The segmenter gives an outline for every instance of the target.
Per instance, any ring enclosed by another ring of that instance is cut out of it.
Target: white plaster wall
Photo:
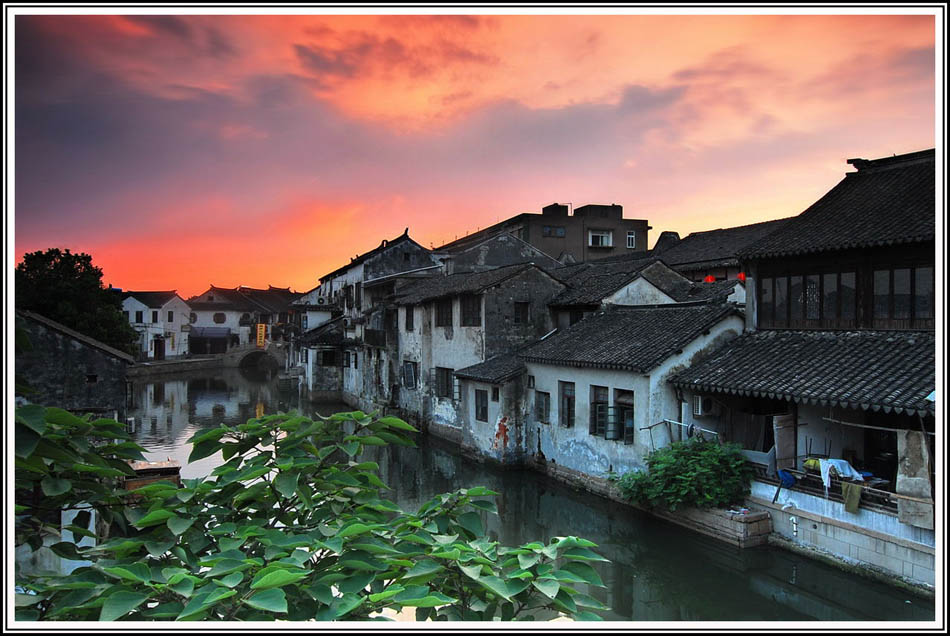
[[[184,300],[176,296],[163,305],[159,315],[163,330],[166,335],[165,353],[166,357],[185,355],[188,351],[189,331],[182,331],[182,327],[189,324],[191,309]],[[168,322],[168,315],[169,311],[173,312],[173,320]]]
[[[418,363],[418,377],[415,389],[405,389],[401,392],[400,401],[400,406],[418,417],[423,417],[425,397],[429,388],[426,382],[426,375],[432,365],[425,355],[426,351],[424,344],[429,338],[431,334],[431,326],[428,322],[428,312],[425,307],[413,306],[413,330],[409,331],[405,330],[405,306],[400,306],[397,317],[398,335],[398,366],[397,371],[401,373],[401,366],[404,361],[413,361]]]
[[[251,327],[240,327],[239,322],[241,317],[245,312],[230,310],[195,310],[196,321],[190,324],[194,327],[222,327],[230,329],[231,334],[240,334],[240,344],[248,344],[250,336]],[[225,323],[218,323],[214,322],[213,317],[217,313],[224,313],[225,317]]]
[[[322,286],[327,287],[327,292],[331,294],[329,297],[338,299],[339,306],[344,309],[345,315],[355,318],[359,313],[355,307],[355,288],[354,291],[354,306],[347,311],[345,304],[345,288],[350,285],[363,282],[363,262],[352,267],[328,280],[323,282]]]
[[[480,326],[464,327],[460,325],[461,317],[459,298],[453,298],[453,322],[452,327],[435,326],[435,312],[433,303],[426,303],[422,318],[428,322],[427,336],[423,334],[422,344],[427,364],[426,370],[442,367],[458,370],[484,361],[484,328]],[[431,386],[430,418],[435,423],[456,428],[461,426],[459,411],[464,405],[465,395],[462,400],[463,404],[458,404],[454,399],[435,397],[435,386]],[[484,325],[484,300],[482,306],[483,320]]]
[[[508,404],[505,399],[505,392],[501,386],[497,386],[499,394],[499,401],[492,401],[492,384],[468,380],[462,380],[462,389],[464,398],[460,424],[467,430],[467,442],[494,458],[500,458],[504,450],[501,438],[495,438],[499,431],[499,425],[503,424],[508,431],[508,442],[507,449],[513,450],[516,443],[514,427],[514,422],[520,418],[517,411],[520,405],[516,402]],[[487,395],[487,421],[476,420],[475,390],[484,390]]]
[[[605,298],[603,302],[607,304],[626,305],[640,305],[663,304],[675,303],[674,299],[663,292],[642,277],[641,276],[613,294]]]
[[[156,333],[161,333],[161,326],[151,323],[151,310],[145,304],[130,296],[124,299],[122,303],[123,311],[128,311],[129,315],[129,322],[139,335],[138,349],[150,357],[153,355],[150,344]],[[136,312],[142,311],[142,322],[136,322]]]
[[[545,457],[574,470],[600,477],[609,471],[621,473],[645,468],[644,457],[655,448],[661,448],[680,438],[680,427],[661,425],[648,430],[639,430],[667,419],[679,421],[681,417],[681,404],[667,378],[687,366],[692,358],[741,332],[744,323],[740,316],[728,316],[709,329],[708,334],[699,336],[683,348],[682,352],[669,357],[647,375],[626,371],[548,365],[531,362],[527,363],[527,374],[535,376],[535,389],[531,391],[528,420],[535,432],[528,436],[527,444],[538,444],[535,435],[541,435],[540,448]],[[613,407],[617,389],[634,390],[635,443],[627,446],[621,441],[607,440],[589,434],[590,385],[609,387],[609,404]],[[575,427],[571,429],[559,426],[559,404],[558,381],[575,382]],[[536,391],[545,391],[551,394],[551,425],[538,425],[535,420],[534,395]]]
[[[645,425],[651,399],[648,379],[643,375],[625,371],[558,366],[527,362],[527,374],[535,376],[535,389],[529,390],[527,428],[531,433],[526,436],[527,453],[537,453],[538,447],[546,459],[576,471],[598,477],[605,477],[609,471],[620,473],[643,469],[643,456],[651,449],[647,431],[635,431],[635,444],[627,445],[622,440],[607,440],[589,433],[590,401],[590,385],[607,386],[609,391],[609,404],[614,406],[615,390],[632,390],[634,394],[634,416],[636,429]],[[559,381],[575,382],[575,424],[572,429],[559,426]],[[539,424],[535,418],[535,396],[539,390],[550,394],[550,424]]]

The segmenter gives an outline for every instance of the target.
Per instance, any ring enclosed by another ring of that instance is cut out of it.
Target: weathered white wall
[[[463,430],[463,444],[474,449],[482,455],[503,463],[518,463],[523,458],[525,450],[524,432],[525,412],[525,401],[520,378],[513,378],[499,386],[472,380],[462,380],[462,389],[464,397],[460,420]],[[484,390],[487,395],[487,421],[476,420],[475,390]],[[491,400],[493,387],[498,389],[499,398],[496,402]]]
[[[634,444],[626,445],[622,440],[607,440],[589,433],[590,411],[590,385],[609,387],[609,404],[613,407],[616,389],[633,391],[635,427],[645,426],[651,402],[648,378],[640,374],[624,371],[558,366],[527,362],[527,375],[535,378],[535,389],[529,389],[526,444],[528,454],[541,453],[548,462],[554,462],[569,469],[597,477],[605,477],[609,471],[620,473],[644,468],[642,458],[651,449],[647,431],[636,431]],[[573,428],[560,427],[559,396],[559,381],[575,382],[575,424]],[[550,393],[550,424],[539,424],[536,419],[535,397],[538,391]]]
[[[675,303],[674,299],[669,296],[660,290],[651,283],[642,277],[638,278],[614,293],[603,300],[604,304],[629,305],[640,305],[663,304]]]
[[[245,312],[229,310],[216,310],[195,310],[196,320],[192,325],[194,327],[222,327],[230,329],[231,334],[239,334],[239,344],[248,344],[251,340],[251,326],[241,326],[239,323],[241,317]],[[225,323],[216,323],[213,319],[214,314],[219,312],[225,315]],[[256,330],[254,333],[256,338]]]
[[[413,330],[409,331],[405,330],[405,307],[399,307],[399,314],[397,318],[398,334],[398,362],[401,367],[403,361],[413,361],[418,363],[418,375],[416,388],[402,390],[400,396],[400,407],[422,419],[424,413],[426,398],[429,388],[426,381],[428,369],[432,367],[428,349],[425,345],[431,335],[431,324],[429,314],[431,314],[431,305],[428,306],[413,306]]]
[[[667,419],[680,421],[681,405],[666,378],[686,367],[694,357],[739,334],[744,324],[740,316],[728,316],[684,347],[681,353],[670,356],[647,375],[625,371],[559,366],[528,362],[527,373],[535,376],[535,388],[530,394],[526,443],[532,446],[527,451],[533,453],[540,437],[540,451],[548,461],[554,461],[575,471],[599,477],[610,471],[620,473],[645,468],[644,457],[655,448],[663,447],[680,438],[679,427],[657,426],[650,430],[639,430]],[[589,434],[590,400],[590,385],[609,387],[609,405],[614,406],[617,389],[634,391],[635,443],[627,446],[621,440],[608,440]],[[559,426],[559,404],[558,381],[575,382],[575,427],[571,429]],[[539,425],[535,420],[534,394],[538,391],[545,391],[551,394],[551,425]]]

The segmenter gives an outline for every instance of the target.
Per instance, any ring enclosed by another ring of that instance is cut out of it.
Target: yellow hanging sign
[[[264,415],[264,405],[261,401],[256,404],[255,414],[256,418],[262,418]]]
[[[264,347],[265,342],[266,330],[266,325],[260,322],[257,326],[257,347]]]

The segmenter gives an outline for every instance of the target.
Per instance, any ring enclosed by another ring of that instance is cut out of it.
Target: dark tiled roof
[[[721,280],[710,283],[703,283],[691,282],[686,294],[675,298],[678,302],[699,301],[724,301],[734,290],[737,285],[742,285],[742,283],[734,279]]]
[[[239,293],[240,293],[259,306],[264,311],[271,313],[276,313],[285,312],[292,308],[291,303],[302,295],[301,294],[293,292],[288,288],[280,288],[269,286],[268,289],[257,289],[243,286],[238,288]]]
[[[510,227],[524,221],[527,217],[534,216],[541,216],[531,213],[521,213],[475,232],[471,234],[444,244],[434,249],[433,251],[440,252],[446,251],[451,252],[461,251],[478,243],[486,239],[504,232]]]
[[[723,299],[731,293],[735,282],[720,281],[716,283],[693,283],[658,259],[650,258],[602,263],[598,261],[583,263],[560,268],[554,271],[570,287],[554,298],[551,305],[558,306],[598,305],[606,298],[640,276],[676,302],[687,302],[705,300]]]
[[[345,337],[343,321],[343,317],[338,317],[323,324],[302,334],[297,342],[302,346],[323,345],[331,345],[338,346],[347,344],[351,341]]]
[[[524,351],[522,356],[525,360],[567,366],[599,367],[647,372],[693,340],[716,323],[729,315],[741,313],[733,304],[675,304],[633,307],[618,306],[595,313]]]
[[[933,332],[837,331],[775,331],[767,330],[744,334],[715,351],[709,357],[674,376],[670,381],[679,386],[707,392],[720,392],[791,400],[814,404],[877,410],[933,413],[933,404],[924,398],[935,389],[935,338]]]
[[[188,300],[187,304],[194,310],[206,310],[254,312],[279,313],[292,309],[291,302],[302,295],[292,291],[288,288],[279,288],[270,286],[266,289],[259,289],[243,286],[236,288],[220,288],[212,285],[209,290]],[[206,301],[198,300],[210,293],[215,297],[215,301]]]
[[[700,268],[732,266],[738,265],[737,252],[777,230],[790,220],[786,218],[742,226],[691,233],[676,244],[662,251],[660,258],[670,266],[678,270],[689,269],[693,266]]]
[[[134,364],[135,360],[132,356],[97,340],[74,330],[62,324],[31,311],[17,309],[16,314],[46,326],[85,344],[98,349],[111,356],[119,359],[130,364]]]
[[[177,296],[176,289],[169,291],[127,291],[122,294],[123,299],[130,297],[134,298],[145,305],[150,308],[156,309],[160,308]]]
[[[260,306],[252,302],[236,289],[216,287],[212,285],[207,291],[188,299],[187,304],[195,311],[207,310],[252,312],[259,310]],[[205,301],[200,299],[210,294],[214,296],[215,301]]]
[[[447,276],[435,275],[409,282],[395,291],[395,302],[400,305],[417,304],[445,297],[471,293],[479,293],[504,281],[530,268],[536,268],[544,272],[534,264],[517,264],[481,272],[453,274]]]
[[[590,305],[598,304],[605,298],[636,278],[643,269],[656,262],[651,259],[632,260],[628,259],[623,261],[615,261],[608,263],[601,263],[597,261],[579,263],[557,268],[553,273],[569,287],[552,299],[551,304],[555,306]]]
[[[495,384],[498,384],[523,372],[525,368],[523,360],[515,353],[496,355],[485,361],[454,372],[456,376],[463,378]]]
[[[861,248],[935,240],[935,158],[934,149],[874,161],[851,160],[858,168],[857,172],[847,173],[842,181],[806,210],[774,232],[739,252],[743,259],[767,258],[842,249]]]
[[[374,249],[352,258],[349,263],[321,277],[320,280],[323,281],[365,261],[369,258],[387,249],[406,241],[416,244],[422,249],[428,251],[409,237],[407,227],[402,235],[390,240],[384,240]]]

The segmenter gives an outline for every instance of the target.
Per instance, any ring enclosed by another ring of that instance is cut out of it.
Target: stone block
[[[912,578],[917,581],[923,582],[932,585],[934,584],[935,580],[934,570],[916,565],[913,566],[913,574]]]

